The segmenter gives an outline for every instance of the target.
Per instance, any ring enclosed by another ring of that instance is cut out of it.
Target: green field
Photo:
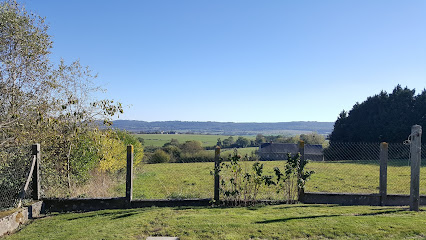
[[[144,239],[148,236],[177,236],[182,240],[199,239],[233,239],[237,240],[258,239],[389,239],[424,239],[426,235],[426,208],[422,208],[420,212],[410,212],[405,208],[397,207],[312,205],[297,204],[293,205],[283,205],[233,208],[213,208],[209,207],[199,208],[151,208],[116,210],[107,210],[83,213],[75,213],[61,214],[50,216],[36,220],[18,232],[4,238],[10,240],[27,239]]]
[[[181,143],[192,140],[198,141],[202,142],[203,147],[211,147],[216,145],[218,137],[223,140],[229,137],[224,135],[203,135],[183,134],[133,134],[137,137],[141,137],[145,140],[144,146],[151,146],[162,147],[166,143],[170,142],[171,139],[177,139]],[[255,139],[255,136],[243,136],[249,139]],[[238,136],[233,136],[234,140],[237,140]]]
[[[215,164],[211,162],[205,163],[178,163],[146,164],[142,166],[134,180],[134,199],[179,198],[211,198],[213,194],[213,177],[210,172]],[[306,192],[336,192],[359,193],[379,193],[379,166],[370,162],[341,161],[339,162],[309,162],[306,169],[315,171],[310,180],[306,184]],[[410,184],[410,168],[407,166],[399,166],[390,162],[388,169],[388,194],[409,194]],[[261,161],[265,166],[265,173],[272,175],[274,167],[284,168],[285,161]],[[265,188],[264,186],[261,190],[261,198],[268,199],[279,199],[282,197],[276,194],[274,187]],[[420,194],[426,194],[426,166],[421,167],[421,175]],[[253,162],[244,162],[244,169],[250,169]],[[124,192],[124,184],[117,189],[118,192]]]

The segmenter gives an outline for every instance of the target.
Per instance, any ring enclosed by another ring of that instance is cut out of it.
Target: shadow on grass
[[[361,216],[374,216],[378,215],[391,214],[403,211],[407,211],[404,209],[393,209],[395,210],[390,210],[375,212],[371,213],[353,214],[340,214],[320,215],[310,216],[296,217],[292,217],[276,219],[267,220],[263,221],[258,221],[254,223],[259,224],[264,224],[282,222],[286,222],[292,220],[300,220],[307,219],[324,218],[332,217],[349,216],[356,216],[354,217]]]
[[[338,207],[342,205],[334,204],[318,204],[306,205],[288,204],[289,205],[278,206],[280,207],[275,207],[275,209],[281,209],[298,208],[317,208],[334,207]]]
[[[269,206],[279,210],[281,209],[302,208],[325,208],[338,207],[342,205],[334,204],[314,204],[310,205],[292,204],[285,204],[281,203],[279,204],[259,204],[252,206],[228,206],[224,205],[212,206],[204,207],[206,206],[183,206],[175,207],[172,209],[177,211],[181,210],[200,209],[234,209],[241,208],[253,211],[259,210]]]
[[[119,219],[123,218],[128,217],[139,214],[145,211],[146,210],[139,209],[136,209],[132,210],[124,210],[112,212],[108,212],[98,213],[97,212],[89,213],[83,214],[85,213],[80,213],[83,215],[76,217],[74,217],[67,219],[69,221],[81,219],[93,218],[98,217],[106,217],[110,216],[112,220]]]
[[[335,217],[342,216],[340,215],[315,215],[317,216],[312,216],[298,217],[294,217],[284,218],[268,220],[262,221],[258,221],[254,223],[258,224],[265,224],[281,222],[286,222],[292,220],[312,219],[318,218]]]

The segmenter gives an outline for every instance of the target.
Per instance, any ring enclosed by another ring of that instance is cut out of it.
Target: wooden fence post
[[[299,152],[301,156],[300,159],[301,162],[304,162],[306,160],[305,157],[305,145],[304,141],[300,140],[298,146]],[[299,188],[299,185],[298,188],[298,200],[301,201],[303,200],[304,194],[304,190],[303,188]],[[300,177],[299,175],[298,178]]]
[[[132,145],[128,145],[127,148],[127,163],[126,182],[126,199],[129,205],[131,203],[132,199],[133,178],[133,147]]]
[[[40,180],[40,163],[41,157],[40,148],[40,144],[35,144],[33,145],[32,146],[32,154],[35,158],[35,163],[32,178],[32,199],[35,200],[40,200],[41,196]]]
[[[422,128],[418,125],[414,125],[411,129],[411,133],[410,138],[411,142],[410,146],[411,164],[411,173],[410,196],[410,211],[419,211],[420,196],[419,192],[420,182],[420,177],[421,155],[421,142]]]
[[[380,145],[380,191],[379,189],[380,197],[380,205],[385,207],[387,195],[387,173],[388,153],[388,143],[384,142],[383,141]]]
[[[218,146],[216,146],[215,151],[215,155],[214,162],[215,160],[214,174],[214,200],[216,204],[219,203],[220,197],[219,199],[219,194],[220,174],[219,176],[220,170],[220,147]]]
[[[301,160],[303,161],[307,160],[305,158],[305,145],[304,141],[300,140],[298,146],[299,152],[301,155]]]

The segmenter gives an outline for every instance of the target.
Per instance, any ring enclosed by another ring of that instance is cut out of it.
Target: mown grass
[[[297,205],[284,205],[232,208],[153,208],[118,210],[107,210],[84,213],[74,213],[55,215],[36,220],[18,232],[5,238],[9,240],[26,239],[144,239],[148,236],[176,236],[183,240],[196,239],[301,239],[382,239],[422,239],[426,237],[426,209],[422,208],[420,212],[412,212],[400,207],[345,206],[327,205]]]
[[[149,146],[162,147],[166,143],[170,142],[172,138],[173,139],[178,139],[179,143],[183,143],[187,141],[193,140],[202,142],[203,147],[212,147],[216,145],[218,137],[222,140],[222,141],[230,136],[223,135],[213,135],[179,134],[133,134],[137,137],[142,137],[144,140],[144,145]],[[249,139],[254,139],[254,136],[243,136]],[[234,140],[237,140],[238,136],[233,136]]]
[[[215,163],[209,162],[204,163],[177,163],[147,164],[143,165],[136,175],[134,182],[134,198],[139,199],[176,198],[211,198],[213,194],[213,177],[210,173],[213,169]],[[379,167],[377,162],[339,161],[341,162],[309,162],[306,169],[315,171],[311,178],[306,184],[306,192],[336,192],[359,193],[379,193]],[[388,169],[388,194],[409,194],[410,184],[410,166],[400,166],[396,164],[389,164]],[[260,197],[266,199],[279,199],[283,197],[276,193],[276,188],[272,187],[263,187],[260,191]],[[278,167],[284,169],[285,161],[262,161],[266,174],[273,175],[273,168]],[[421,175],[420,194],[426,194],[426,166],[421,167]],[[243,169],[250,169],[253,162],[243,162]],[[119,192],[124,192],[124,185],[122,185],[116,190]]]

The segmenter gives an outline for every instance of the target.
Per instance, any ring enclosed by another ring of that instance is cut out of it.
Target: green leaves
[[[307,160],[302,160],[300,152],[293,156],[289,153],[288,153],[288,158],[286,164],[284,168],[284,173],[277,167],[274,168],[274,172],[277,178],[276,185],[279,187],[276,192],[284,192],[287,201],[292,202],[296,200],[298,196],[304,189],[306,182],[315,171],[308,171],[310,172],[305,171],[305,167],[308,162]]]
[[[267,186],[274,185],[273,176],[265,175],[263,174],[264,164],[257,161],[253,162],[250,170],[244,169],[242,166],[242,161],[246,161],[250,158],[248,156],[242,157],[238,153],[236,148],[234,152],[228,159],[228,162],[223,162],[220,167],[224,171],[220,171],[221,181],[221,186],[220,191],[225,199],[235,205],[250,205],[256,203],[259,190],[261,185],[265,185]]]

